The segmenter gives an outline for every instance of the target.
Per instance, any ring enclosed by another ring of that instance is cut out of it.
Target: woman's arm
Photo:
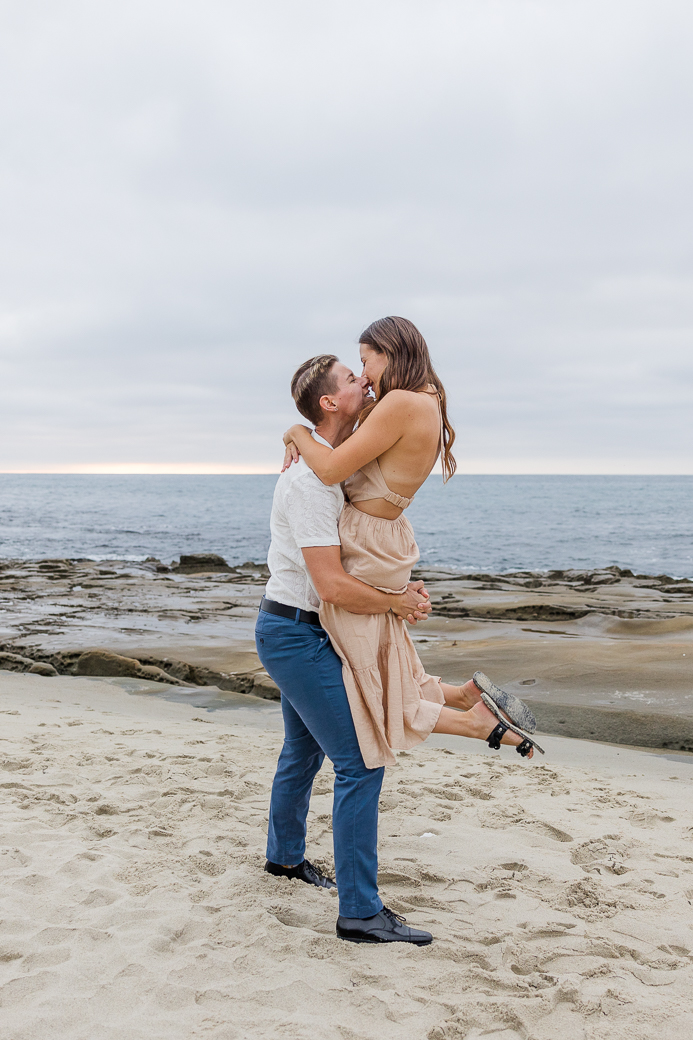
[[[416,413],[416,402],[408,391],[392,390],[376,405],[364,423],[344,443],[333,449],[315,442],[307,428],[299,424],[292,426],[284,436],[285,443],[294,442],[307,464],[325,485],[329,485],[341,482],[369,462],[377,458],[397,442],[410,424]]]

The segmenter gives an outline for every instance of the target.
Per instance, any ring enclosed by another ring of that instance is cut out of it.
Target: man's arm
[[[411,583],[403,594],[386,594],[344,572],[340,557],[340,546],[310,546],[301,549],[314,586],[321,600],[339,606],[348,611],[359,614],[370,614],[387,613],[390,609],[401,619],[406,619],[411,623],[426,619],[431,610],[430,600],[422,582]]]

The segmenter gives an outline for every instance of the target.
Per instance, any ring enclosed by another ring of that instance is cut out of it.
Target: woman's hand
[[[288,446],[291,442],[295,440],[295,431],[299,430],[303,430],[310,434],[312,430],[300,424],[296,424],[283,434],[283,439],[285,446]]]
[[[297,463],[300,457],[300,452],[294,440],[294,431],[305,431],[311,433],[309,429],[300,424],[296,424],[284,433],[283,438],[285,446],[285,456],[281,471],[282,473],[289,468],[292,462]]]
[[[300,453],[294,442],[292,441],[286,445],[285,456],[281,471],[282,473],[287,469],[288,469],[292,462],[298,462],[300,457]]]

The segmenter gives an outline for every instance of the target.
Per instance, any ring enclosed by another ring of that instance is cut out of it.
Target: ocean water
[[[461,476],[443,486],[440,476],[430,477],[408,511],[420,547],[422,562],[466,571],[499,572],[561,568],[593,568],[616,564],[641,573],[693,577],[693,477],[573,476]],[[269,540],[269,520],[275,476],[0,475],[0,558],[27,559],[53,557],[141,560],[151,555],[168,563],[183,553],[216,551],[232,563],[265,561]]]

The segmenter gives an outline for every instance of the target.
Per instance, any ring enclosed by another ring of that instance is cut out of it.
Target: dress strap
[[[413,496],[410,498],[400,495],[388,489],[388,492],[382,496],[386,500],[398,508],[405,509],[413,502]]]
[[[382,473],[378,459],[375,459],[365,464],[345,481],[345,490],[348,498],[352,503],[382,498],[401,509],[406,509],[414,499],[398,495],[389,488]]]

